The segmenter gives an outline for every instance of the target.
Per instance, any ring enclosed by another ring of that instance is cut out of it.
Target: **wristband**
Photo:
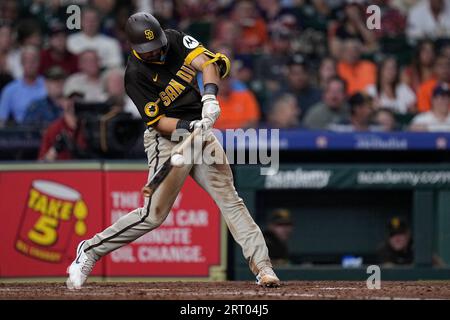
[[[191,121],[181,119],[177,122],[176,127],[176,129],[184,129],[190,132],[194,131],[193,130],[193,128],[191,126]]]
[[[217,95],[219,89],[217,85],[214,83],[206,83],[204,86],[204,95],[211,94],[215,96]]]

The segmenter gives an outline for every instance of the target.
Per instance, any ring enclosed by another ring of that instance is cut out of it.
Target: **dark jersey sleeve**
[[[205,54],[211,60],[204,64],[215,63],[219,67],[219,71],[221,78],[225,77],[229,74],[230,70],[230,62],[228,58],[224,55],[220,53],[214,53],[206,48],[199,42],[191,36],[179,31],[171,30],[175,39],[175,43],[180,53],[184,59],[184,63],[189,66],[195,58],[201,54]]]
[[[161,101],[156,90],[156,88],[149,85],[149,81],[145,79],[144,75],[138,72],[134,74],[128,71],[125,76],[125,86],[126,92],[138,109],[143,119],[147,125],[152,125],[156,124],[159,119],[164,116],[164,108],[160,108]]]
[[[174,38],[174,43],[176,46],[177,50],[181,56],[185,59],[185,63],[188,65],[199,55],[207,51],[208,51],[200,42],[193,37],[182,32],[175,30],[170,30],[170,32]]]

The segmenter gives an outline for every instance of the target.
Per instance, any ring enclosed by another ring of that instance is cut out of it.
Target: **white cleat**
[[[278,277],[276,275],[271,267],[265,267],[261,269],[256,277],[257,281],[257,284],[264,287],[279,287],[280,285],[280,281]]]
[[[67,273],[70,275],[66,281],[67,288],[71,290],[76,289],[81,289],[81,288],[87,279],[88,276],[92,270],[95,264],[96,260],[89,256],[82,250],[85,243],[83,240],[77,247],[77,255],[75,259],[69,267],[68,266]]]

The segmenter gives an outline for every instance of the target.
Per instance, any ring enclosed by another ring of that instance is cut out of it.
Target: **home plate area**
[[[369,299],[384,300],[423,299],[450,299],[450,281],[410,281],[406,282],[394,281],[381,282],[381,289],[367,289],[365,281],[289,281],[283,282],[280,288],[263,288],[249,281],[199,282],[183,282],[179,281],[169,282],[100,282],[88,281],[82,289],[73,291],[67,289],[63,281],[59,282],[17,282],[0,283],[0,299],[58,299],[81,300],[309,300],[326,299],[330,300],[343,299]]]

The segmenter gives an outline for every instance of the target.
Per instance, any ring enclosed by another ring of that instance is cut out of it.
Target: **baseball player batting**
[[[232,173],[221,145],[210,130],[220,114],[220,107],[216,98],[219,80],[227,76],[231,65],[228,58],[222,54],[209,51],[191,36],[172,29],[163,30],[157,20],[150,14],[141,12],[132,15],[128,20],[126,26],[126,34],[132,46],[132,51],[128,60],[125,77],[126,92],[134,102],[147,126],[144,136],[144,146],[148,157],[149,179],[144,191],[146,197],[142,208],[138,208],[123,217],[106,229],[78,245],[75,259],[67,270],[69,275],[66,284],[69,289],[80,289],[86,281],[96,262],[105,255],[135,240],[158,227],[164,222],[188,174],[212,197],[219,208],[235,241],[242,247],[243,253],[260,286],[277,287],[281,282],[273,271],[266,244],[261,231],[250,215],[244,203],[235,190]],[[199,130],[204,138],[203,148],[215,148],[215,158],[223,159],[212,164],[203,164],[186,163],[181,166],[173,166],[169,164],[172,151],[180,147],[180,143],[173,142],[170,138],[173,132],[183,129],[196,134]],[[197,72],[202,72],[204,85],[203,96],[200,92],[196,76]]]

